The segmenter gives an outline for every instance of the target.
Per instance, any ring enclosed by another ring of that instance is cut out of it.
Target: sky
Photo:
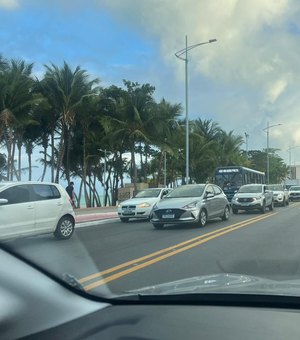
[[[185,40],[187,35],[188,46],[217,39],[217,42],[199,46],[188,52],[188,98],[190,119],[212,119],[228,132],[232,130],[238,135],[248,134],[248,150],[261,150],[267,146],[266,128],[269,123],[269,147],[281,149],[278,153],[288,164],[290,154],[292,164],[300,164],[300,1],[296,0],[82,0],[0,0],[0,53],[6,58],[22,59],[34,64],[33,72],[40,79],[45,71],[44,65],[52,63],[60,66],[65,61],[75,68],[78,64],[94,78],[99,78],[102,86],[123,85],[123,79],[155,86],[155,97],[157,101],[163,98],[172,103],[181,103],[185,107],[185,62],[175,57],[175,52],[185,48]]]

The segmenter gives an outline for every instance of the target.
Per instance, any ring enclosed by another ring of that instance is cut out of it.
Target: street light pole
[[[248,135],[245,131],[244,135],[245,133],[245,137],[246,151],[246,156],[248,160],[248,145],[249,133]]]
[[[188,51],[199,46],[218,41],[215,39],[211,39],[207,42],[199,43],[188,46],[187,40],[187,36],[186,35],[185,44],[185,48],[180,50],[175,53],[175,56],[185,62],[185,112],[186,142],[186,184],[190,183],[189,182],[189,120],[188,101]],[[186,57],[181,57],[184,55]]]
[[[275,126],[279,126],[283,125],[281,123],[272,125],[270,127],[269,122],[268,120],[267,122],[267,127],[262,130],[265,131],[266,131],[267,135],[267,184],[269,184],[270,178],[270,171],[269,166],[270,168],[269,161],[269,132],[270,128],[277,127]]]

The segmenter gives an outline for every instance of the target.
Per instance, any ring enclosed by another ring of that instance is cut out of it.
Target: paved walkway
[[[118,217],[117,211],[117,207],[115,206],[109,206],[107,207],[101,207],[85,208],[75,209],[76,221],[77,225],[78,224],[86,222],[102,220],[109,219],[113,219]]]

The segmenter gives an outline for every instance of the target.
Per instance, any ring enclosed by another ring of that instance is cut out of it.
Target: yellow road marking
[[[86,282],[118,270],[123,268],[138,263],[136,262],[141,262],[150,258],[169,251],[173,251],[175,247],[176,248],[180,247],[184,245],[206,237],[220,232],[224,230],[230,229],[234,227],[249,221],[254,221],[258,220],[262,217],[260,216],[255,216],[255,217],[248,219],[245,221],[238,222],[232,225],[201,235],[183,242],[160,250],[142,257],[126,262],[108,269],[94,274],[92,274],[79,280],[80,283],[84,283]]]
[[[228,233],[233,231],[244,227],[253,223],[270,217],[278,213],[278,212],[252,218],[214,231],[194,238],[150,254],[140,258],[133,260],[127,262],[92,275],[85,277],[79,280],[81,284],[86,282],[118,270],[129,266],[134,264],[134,267],[131,267],[120,272],[109,276],[100,280],[98,280],[85,286],[84,289],[87,291],[91,290],[99,286],[134,272],[170,257],[185,251]],[[137,265],[137,262],[141,262],[151,258],[153,259]],[[154,257],[161,254],[163,254],[162,256]]]

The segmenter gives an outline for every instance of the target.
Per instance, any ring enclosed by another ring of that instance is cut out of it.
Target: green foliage
[[[269,149],[269,167],[270,183],[281,183],[287,176],[288,172],[288,168],[281,157],[276,153],[279,149]],[[251,165],[254,169],[265,172],[267,175],[267,154],[266,150],[261,151],[259,150],[253,150],[248,152],[249,161],[251,162]]]
[[[111,86],[104,88],[98,87],[99,79],[90,79],[90,75],[78,65],[74,70],[65,61],[61,67],[53,64],[45,65],[45,75],[39,82],[31,76],[33,64],[27,64],[21,60],[6,60],[0,54],[0,143],[7,148],[7,159],[0,155],[0,177],[8,171],[21,173],[21,148],[25,147],[29,162],[32,151],[38,146],[43,148],[43,177],[50,166],[52,180],[59,181],[61,176],[68,180],[72,177],[82,178],[86,201],[90,203],[96,201],[99,205],[99,198],[96,194],[96,180],[101,183],[107,192],[112,191],[115,204],[117,188],[124,185],[124,179],[129,176],[134,185],[139,181],[148,182],[156,186],[164,182],[164,158],[167,162],[167,184],[174,186],[185,177],[185,121],[181,119],[182,109],[181,104],[168,102],[164,97],[158,102],[154,99],[155,87],[123,79],[123,87]],[[266,171],[266,153],[262,151],[249,151],[248,156],[241,149],[243,138],[232,131],[226,132],[215,122],[209,119],[197,119],[189,121],[190,131],[190,175],[192,181],[199,182],[210,180],[216,167],[230,165],[243,165]],[[276,182],[286,175],[287,169],[281,158],[272,149],[270,157],[270,178]],[[14,169],[15,157],[13,149],[19,151],[18,170]]]

